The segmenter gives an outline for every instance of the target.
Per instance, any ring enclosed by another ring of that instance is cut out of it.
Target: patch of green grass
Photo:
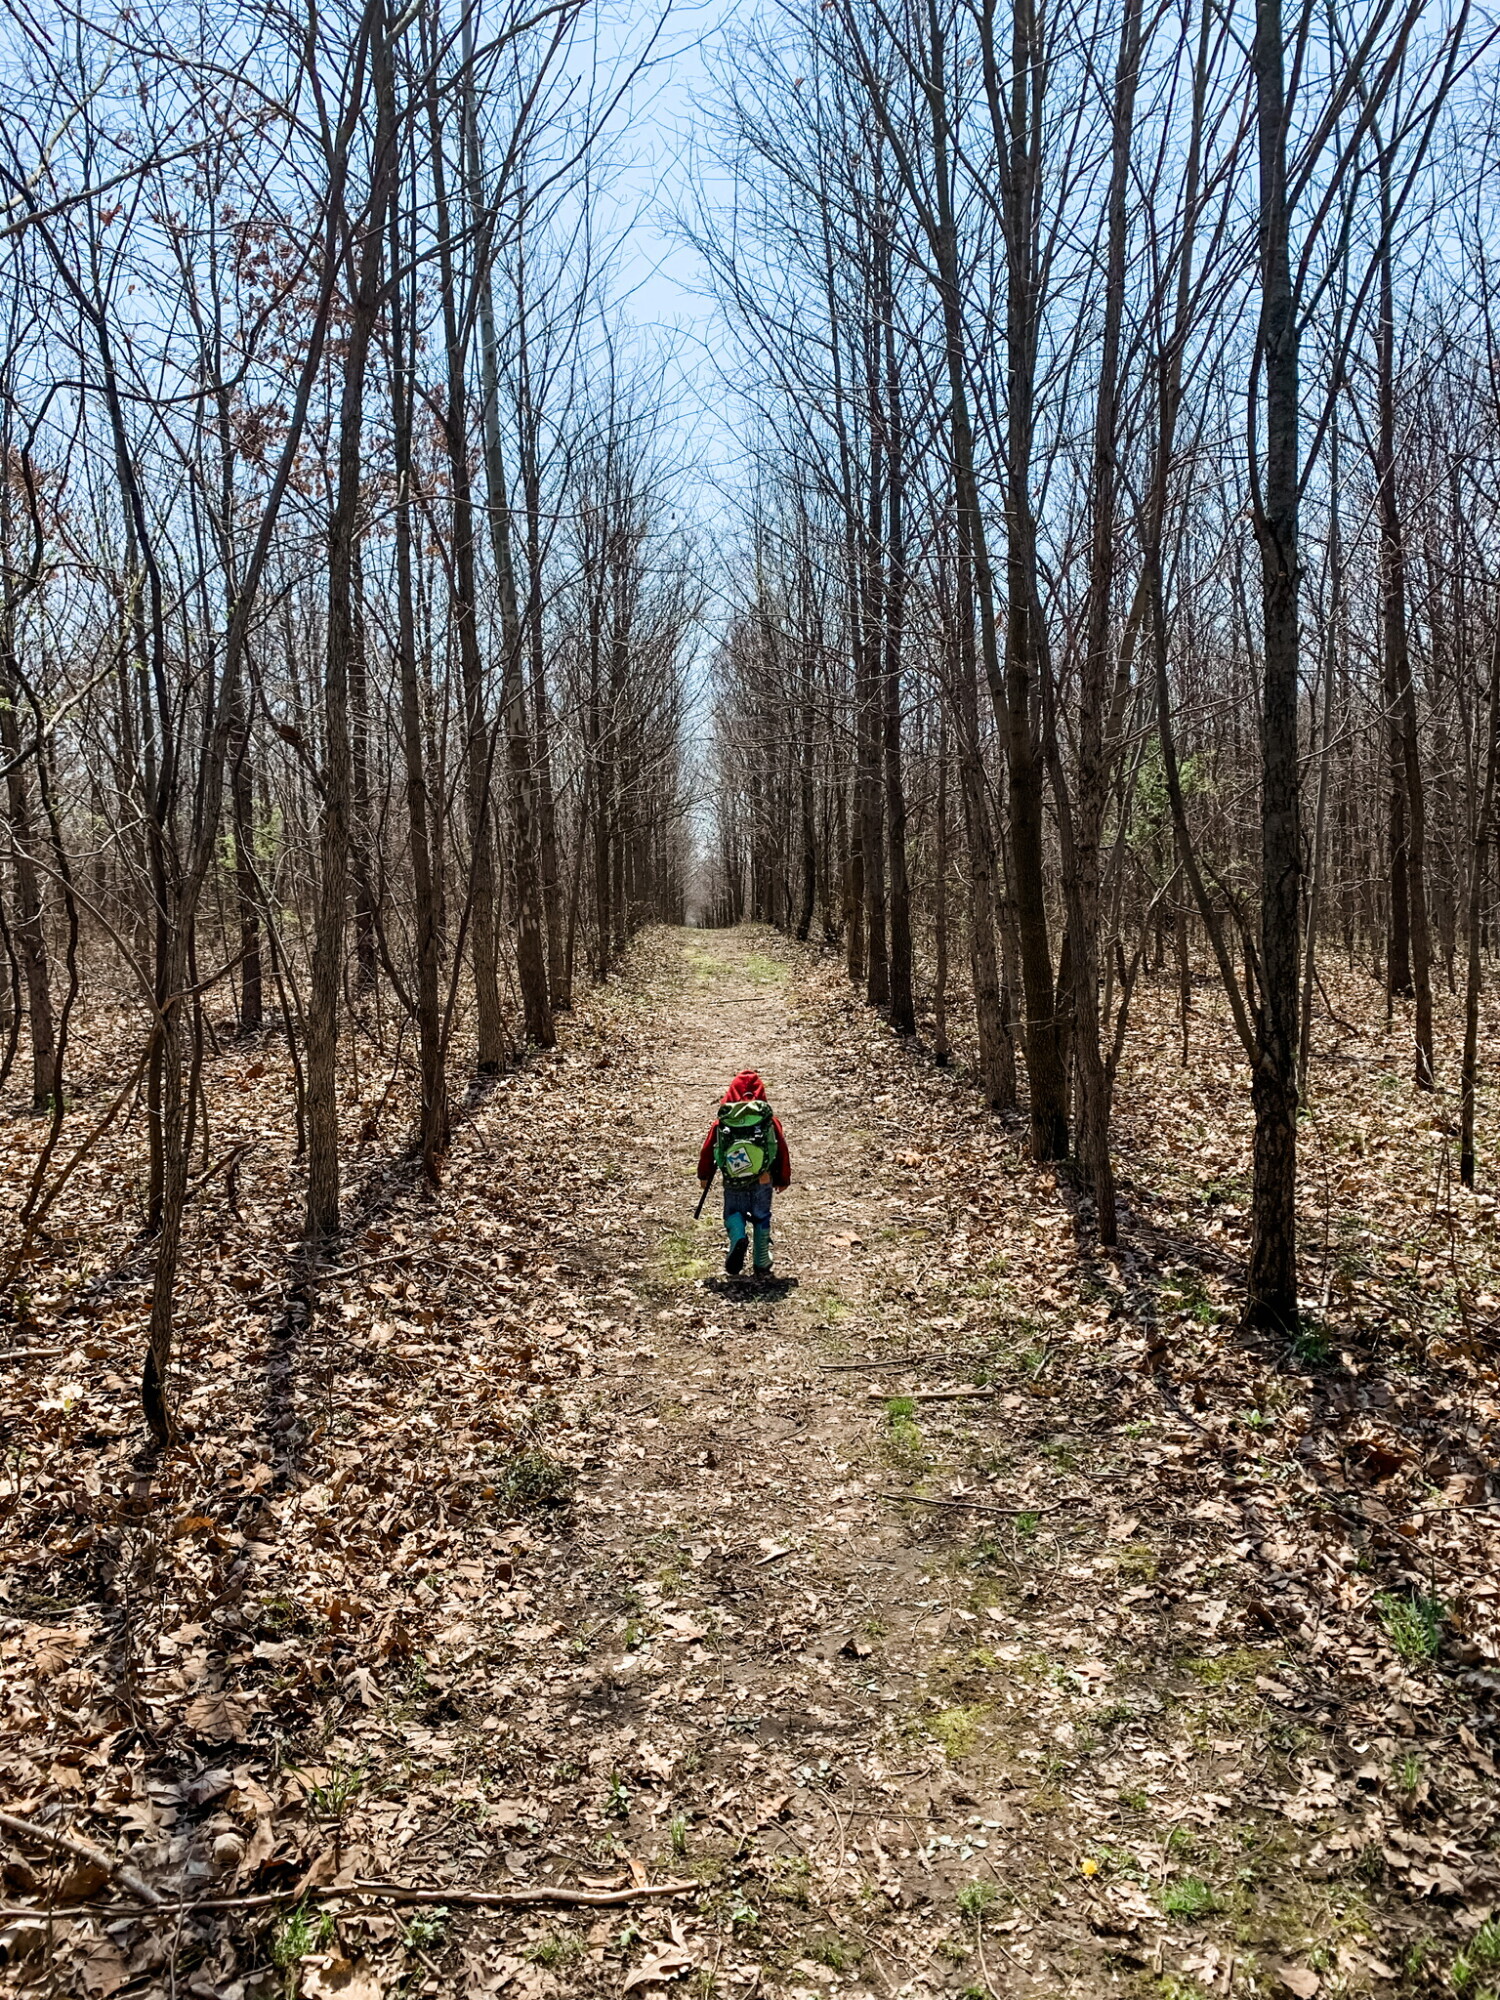
[[[571,1470],[539,1449],[525,1449],[514,1456],[496,1482],[497,1496],[512,1506],[529,1511],[565,1505],[571,1498],[573,1476]]]
[[[450,1913],[445,1906],[437,1905],[413,1917],[404,1925],[401,1935],[402,1946],[408,1951],[430,1950],[441,1945],[449,1922]]]
[[[525,1954],[529,1961],[553,1972],[574,1965],[585,1953],[585,1944],[581,1937],[567,1933],[555,1933],[532,1944]]]
[[[885,1411],[888,1435],[887,1448],[890,1455],[909,1469],[914,1469],[926,1461],[921,1431],[914,1419],[915,1403],[910,1397],[895,1397],[887,1402]]]
[[[684,1815],[676,1814],[669,1823],[669,1837],[672,1854],[679,1859],[685,1858],[687,1850],[688,1821]]]
[[[859,1953],[836,1935],[828,1934],[813,1937],[805,1946],[805,1955],[814,1962],[822,1964],[837,1972],[845,1972],[858,1962]]]
[[[806,1908],[810,1900],[811,1864],[805,1855],[773,1857],[769,1879],[772,1893],[780,1899],[800,1908]]]
[[[1158,1574],[1158,1559],[1154,1550],[1144,1543],[1131,1543],[1124,1546],[1116,1558],[1116,1567],[1122,1576],[1148,1583],[1156,1581]]]
[[[295,1969],[303,1957],[320,1950],[331,1941],[334,1933],[333,1917],[326,1911],[309,1909],[305,1902],[280,1919],[273,1929],[271,1944],[272,1963],[285,1975],[288,1993],[292,1988]]]
[[[1192,1919],[1209,1914],[1218,1907],[1217,1900],[1211,1888],[1199,1878],[1191,1876],[1181,1876],[1163,1887],[1159,1899],[1164,1914]]]
[[[956,1900],[959,1912],[966,1918],[978,1925],[992,1912],[998,1900],[997,1891],[991,1882],[976,1879],[959,1889]]]
[[[321,1818],[340,1822],[365,1783],[366,1771],[363,1761],[351,1764],[335,1757],[324,1780],[315,1782],[293,1766],[286,1767],[302,1781],[309,1806]]]
[[[631,1804],[631,1796],[628,1788],[618,1773],[612,1772],[600,1808],[606,1816],[623,1819],[629,1816]]]
[[[1104,1845],[1093,1848],[1092,1857],[1100,1874],[1139,1880],[1145,1880],[1146,1871],[1140,1860],[1131,1850]]]
[[[1238,1648],[1219,1655],[1186,1659],[1182,1663],[1185,1670],[1206,1687],[1220,1687],[1249,1681],[1264,1670],[1266,1663],[1264,1656],[1249,1648]]]
[[[755,983],[765,985],[784,983],[789,975],[789,968],[785,963],[760,952],[750,951],[743,960],[743,968],[747,976]]]
[[[1416,1792],[1421,1783],[1424,1769],[1421,1757],[1414,1752],[1408,1752],[1396,1760],[1392,1768],[1391,1788],[1409,1797]]]
[[[1493,1993],[1494,1987],[1480,1988],[1479,1982],[1483,1975],[1500,1970],[1500,1922],[1492,1917],[1482,1925],[1467,1945],[1455,1958],[1450,1968],[1449,1978],[1455,1994],[1463,1996],[1463,2000],[1484,2000],[1484,1993]]]
[[[1447,1609],[1440,1599],[1425,1594],[1410,1598],[1394,1593],[1379,1593],[1374,1600],[1376,1611],[1392,1647],[1399,1657],[1412,1664],[1434,1659],[1441,1647],[1443,1625]]]
[[[1294,1360],[1309,1369],[1326,1366],[1332,1358],[1333,1346],[1327,1333],[1311,1322],[1298,1325],[1291,1338],[1290,1353]]]
[[[968,1754],[974,1747],[989,1709],[986,1704],[960,1704],[944,1709],[925,1719],[925,1728],[942,1746],[950,1761],[955,1761]]]
[[[706,1275],[711,1263],[702,1253],[706,1246],[704,1234],[694,1225],[688,1224],[665,1232],[657,1244],[657,1259],[663,1275],[670,1284],[677,1285],[692,1283]]]

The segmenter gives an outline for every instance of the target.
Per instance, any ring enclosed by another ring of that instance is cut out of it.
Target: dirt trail
[[[612,1191],[579,1256],[634,1239],[647,1299],[605,1463],[579,1482],[562,1617],[570,1632],[598,1634],[591,1660],[529,1716],[544,1737],[573,1744],[592,1769],[571,1837],[554,1841],[557,1872],[609,1847],[704,1877],[716,1940],[693,1955],[731,1993],[755,1982],[796,1991],[847,1984],[874,1991],[987,1988],[956,1894],[966,1883],[975,1908],[1001,1895],[987,1852],[1011,1808],[963,1783],[915,1712],[926,1693],[926,1654],[949,1632],[975,1632],[970,1590],[883,1494],[907,1487],[923,1447],[911,1422],[890,1424],[880,1391],[914,1388],[925,1378],[905,1354],[919,1288],[882,1270],[882,1251],[897,1236],[941,1244],[930,1214],[905,1214],[915,1192],[871,1127],[883,1115],[860,1100],[857,1075],[817,1024],[799,1017],[787,954],[753,932],[701,932],[680,937],[682,972],[649,1086],[633,1098],[640,1172]],[[776,1199],[776,1283],[765,1290],[721,1277],[724,1242],[716,1189],[694,1229],[695,1155],[720,1089],[744,1065],[761,1070],[793,1146],[794,1186]],[[1030,1922],[1011,1913],[987,1945],[991,1980],[1028,1972]],[[959,1691],[940,1713],[957,1753],[973,1727]],[[554,1977],[589,1982],[560,1931]],[[599,1954],[605,1926],[592,1926],[596,1977],[618,1977]]]
[[[898,1107],[861,1100],[858,1069],[796,1005],[794,966],[768,937],[744,932],[680,934],[681,971],[650,1085],[625,1108],[639,1163],[577,1246],[605,1275],[612,1243],[640,1257],[644,1312],[600,1465],[579,1479],[574,1533],[549,1593],[564,1627],[590,1646],[590,1660],[528,1712],[532,1736],[572,1748],[559,1776],[577,1786],[572,1812],[559,1794],[551,1851],[558,1876],[612,1851],[701,1876],[709,1897],[685,1933],[697,1973],[716,1976],[721,1991],[1022,1992],[1095,1991],[1096,1952],[1082,1986],[1042,1951],[1001,1856],[1006,1838],[1023,1833],[1027,1900],[1060,1869],[1047,1832],[1028,1834],[978,1741],[990,1705],[966,1684],[1019,1652],[1011,1622],[951,1557],[981,1532],[993,1562],[1015,1538],[1008,1514],[906,1508],[894,1501],[966,1427],[965,1408],[994,1417],[991,1401],[965,1402],[962,1377],[922,1368],[934,1336],[921,1273],[947,1256],[946,1217],[900,1159]],[[764,1291],[720,1276],[724,1242],[716,1190],[693,1229],[694,1163],[711,1108],[728,1077],[745,1065],[760,1069],[793,1147],[794,1186],[776,1199],[776,1285]],[[590,1963],[570,1960],[570,1934],[537,1924],[523,1985],[611,1986],[619,1926],[592,1925]],[[886,1397],[934,1383],[944,1398],[889,1414]],[[1011,1735],[1006,1762],[1040,1758],[1035,1729]],[[1008,1484],[1028,1489],[1025,1463],[1008,1466]],[[667,1916],[637,1921],[666,1938]]]
[[[511,1613],[555,1622],[508,1629],[531,1648],[497,1747],[496,1782],[530,1798],[506,1864],[523,1881],[640,1867],[698,1881],[698,1895],[618,1921],[547,1917],[488,1931],[468,1983],[496,1961],[519,1994],[610,1992],[679,1980],[705,1994],[1052,1997],[1422,1993],[1489,1907],[1485,1778],[1450,1755],[1455,1715],[1417,1665],[1356,1648],[1339,1679],[1361,1598],[1335,1571],[1304,1587],[1286,1531],[1288,1477],[1209,1432],[1205,1388],[1174,1386],[1153,1326],[1159,1281],[1147,1252],[1100,1261],[1075,1231],[1063,1186],[1027,1167],[1014,1140],[976,1119],[967,1086],[900,1045],[806,954],[749,930],[657,935],[616,998],[627,1023],[612,1145],[625,1165],[574,1201],[574,1252],[594,1321],[591,1432],[567,1529],[524,1542],[518,1561],[530,1593]],[[760,1069],[794,1148],[794,1186],[776,1202],[777,1286],[763,1291],[724,1278],[717,1203],[692,1227],[696,1153],[718,1091],[743,1066]],[[1416,1825],[1440,1758],[1447,1812],[1469,1843],[1438,1848]],[[1203,1309],[1191,1272],[1173,1278],[1189,1313]],[[1500,1959],[1500,1925],[1486,1925],[1473,1949]],[[1417,1902],[1434,1885],[1457,1915]]]

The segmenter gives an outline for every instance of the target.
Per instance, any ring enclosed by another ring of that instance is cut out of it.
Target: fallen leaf
[[[195,1733],[209,1741],[225,1743],[243,1741],[248,1729],[249,1711],[245,1704],[221,1693],[213,1692],[199,1696],[187,1707],[184,1720]]]
[[[33,1668],[38,1678],[50,1678],[68,1667],[85,1643],[84,1635],[70,1630],[39,1628],[31,1628],[26,1635],[26,1642],[32,1656]]]
[[[1319,1992],[1321,1984],[1319,1976],[1309,1968],[1287,1964],[1275,1967],[1278,1981],[1301,2000],[1310,2000]]]
[[[663,1983],[676,1978],[693,1968],[695,1961],[691,1954],[674,1946],[661,1950],[646,1959],[626,1977],[621,1989],[623,1994],[638,1986]]]
[[[77,1978],[83,1991],[98,2000],[106,2000],[126,1984],[129,1974],[128,1961],[124,1954],[107,1939],[88,1940],[78,1951],[74,1963]]]
[[[305,1960],[300,1983],[300,1991],[311,2000],[382,2000],[383,1989],[375,1970],[362,1962],[335,1956],[322,1965]]]
[[[108,1869],[95,1862],[81,1861],[69,1870],[56,1891],[61,1902],[78,1902],[87,1901],[103,1889],[110,1879]]]

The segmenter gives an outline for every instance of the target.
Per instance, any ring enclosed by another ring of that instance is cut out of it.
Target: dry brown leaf
[[[1293,1964],[1283,1964],[1275,1968],[1279,1982],[1301,2000],[1310,2000],[1320,1991],[1321,1981],[1318,1974],[1309,1968]]]
[[[636,1987],[666,1983],[691,1970],[696,1962],[691,1953],[676,1946],[672,1946],[653,1953],[627,1976],[621,1988],[622,1993],[629,1992]]]
[[[199,1696],[187,1706],[184,1720],[195,1733],[211,1742],[226,1743],[243,1741],[248,1731],[250,1711],[245,1703],[221,1692],[210,1692]]]
[[[341,1957],[307,1957],[302,1962],[300,1990],[310,2000],[382,2000],[383,1987],[375,1970],[366,1963]]]

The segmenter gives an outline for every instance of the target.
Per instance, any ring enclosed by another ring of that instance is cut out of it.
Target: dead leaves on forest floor
[[[758,937],[761,960],[795,965],[785,1058],[818,1111],[807,1194],[786,1205],[802,1288],[752,1304],[699,1287],[694,1242],[657,1248],[688,1162],[657,1101],[663,1052],[701,1012],[672,937],[651,937],[551,1056],[504,1080],[462,1135],[441,1201],[398,1190],[302,1313],[244,1287],[240,1254],[215,1294],[184,1447],[155,1460],[139,1453],[130,1316],[37,1317],[28,1339],[66,1351],[9,1373],[2,1804],[21,1818],[75,1827],[175,1897],[294,1892],[282,1904],[179,1921],[7,1918],[15,1979],[88,1994],[193,1993],[656,1990],[1059,1993],[1480,1993],[1500,1980],[1494,1816],[1494,1404],[1482,1334],[1494,1273],[1492,1206],[1435,1211],[1423,1178],[1400,1168],[1399,1098],[1373,1079],[1344,1090],[1322,1140],[1360,1220],[1331,1207],[1320,1319],[1299,1353],[1246,1342],[1233,1320],[1245,1130],[1228,1050],[1185,1076],[1168,1066],[1167,996],[1148,989],[1120,1100],[1129,1252],[1105,1261],[1080,1240],[1071,1194],[977,1116],[969,1092],[853,1004],[835,968]],[[339,1883],[380,1876],[431,1885],[632,1884],[687,1871],[702,1887],[668,1908],[514,1916],[328,1899]],[[106,1885],[18,1840],[3,1864],[15,1904],[89,1905]]]

